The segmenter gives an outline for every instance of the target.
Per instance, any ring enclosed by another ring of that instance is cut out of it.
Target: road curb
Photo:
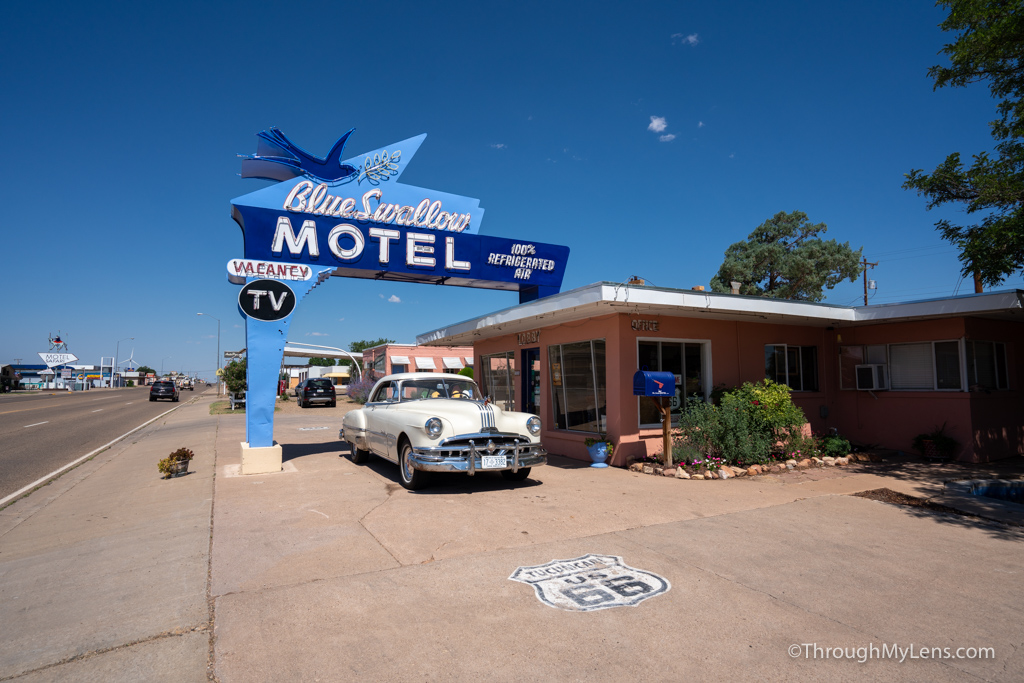
[[[176,406],[132,429],[104,445],[48,474],[0,500],[0,510],[10,503],[27,494],[36,488],[56,478],[82,462],[92,457],[152,423],[182,407],[191,404],[191,400],[185,404]]]

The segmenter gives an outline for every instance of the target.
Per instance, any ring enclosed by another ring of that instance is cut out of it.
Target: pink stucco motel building
[[[817,434],[833,428],[854,442],[910,451],[913,436],[941,426],[961,444],[955,457],[963,461],[982,462],[1024,454],[1024,291],[1012,290],[896,304],[852,307],[600,282],[440,328],[419,336],[418,345],[472,347],[475,375],[486,393],[502,404],[542,416],[544,444],[553,453],[587,460],[584,439],[603,432],[616,444],[612,465],[624,465],[630,457],[661,452],[660,415],[649,400],[632,396],[632,377],[639,368],[672,372],[677,380],[676,414],[683,397],[707,398],[717,385],[731,386],[768,377],[787,384]]]

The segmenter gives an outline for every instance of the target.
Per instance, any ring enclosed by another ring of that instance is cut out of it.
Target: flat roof
[[[478,340],[616,313],[627,313],[676,317],[705,317],[710,319],[784,323],[813,327],[852,326],[959,316],[984,317],[1024,321],[1024,291],[1016,289],[900,303],[856,307],[691,290],[685,290],[607,282],[597,282],[592,284],[439,328],[417,336],[418,345],[469,345]]]

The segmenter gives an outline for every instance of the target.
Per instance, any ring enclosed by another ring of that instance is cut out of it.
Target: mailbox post
[[[633,386],[633,394],[639,396],[648,396],[654,402],[663,416],[663,449],[665,462],[667,466],[672,464],[670,431],[671,427],[671,403],[663,401],[666,396],[670,399],[675,396],[675,376],[668,372],[650,371],[645,368],[634,373]]]

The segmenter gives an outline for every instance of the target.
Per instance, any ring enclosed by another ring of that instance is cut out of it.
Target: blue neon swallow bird
[[[275,126],[268,131],[262,131],[257,134],[259,140],[256,154],[251,156],[243,156],[241,177],[283,181],[301,176],[305,176],[327,183],[334,183],[355,176],[358,171],[353,166],[340,163],[346,142],[355,129],[348,131],[335,143],[325,159],[311,154],[292,142]]]

